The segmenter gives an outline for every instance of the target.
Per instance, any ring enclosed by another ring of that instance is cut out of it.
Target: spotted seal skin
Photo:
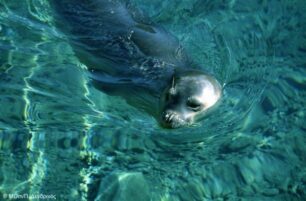
[[[196,69],[201,69],[190,60],[177,38],[160,26],[148,21],[135,9],[126,2],[115,0],[84,0],[80,1],[66,0],[51,0],[50,3],[56,11],[55,20],[57,26],[68,38],[78,59],[87,66],[90,79],[95,87],[112,95],[122,96],[130,104],[154,116],[164,128],[177,128],[191,125],[204,115],[208,109],[212,107],[220,99],[222,88],[216,79],[207,73]]]

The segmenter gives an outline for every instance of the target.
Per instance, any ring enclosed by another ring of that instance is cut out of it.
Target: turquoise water
[[[47,0],[0,0],[0,200],[18,199],[29,200],[38,195],[47,200],[105,200],[127,201],[150,200],[156,201],[251,200],[306,200],[306,139],[305,112],[306,100],[306,5],[304,0],[287,1],[265,0],[252,1],[226,0],[207,1],[203,0],[169,1],[160,0],[150,1],[136,0],[130,1],[155,22],[161,25],[178,37],[189,54],[195,61],[214,73],[224,86],[223,98],[216,109],[193,127],[170,130],[161,128],[152,116],[129,105],[120,97],[107,95],[91,86],[85,65],[78,60],[65,34],[55,26],[52,10]]]

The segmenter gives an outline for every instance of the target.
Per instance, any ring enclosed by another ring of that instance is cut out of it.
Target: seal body
[[[142,109],[151,114],[165,127],[174,128],[192,124],[196,118],[215,103],[221,95],[221,87],[215,79],[204,72],[192,70],[192,65],[177,38],[158,25],[147,21],[136,10],[125,3],[115,0],[86,0],[76,2],[72,0],[54,0],[50,2],[55,9],[57,14],[55,18],[57,26],[67,35],[80,61],[86,65],[93,84],[98,88],[111,94],[123,96],[131,105]],[[201,102],[201,109],[197,110],[188,105],[192,100]]]

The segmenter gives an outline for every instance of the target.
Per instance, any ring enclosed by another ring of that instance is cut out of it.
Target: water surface
[[[302,0],[243,1],[163,0],[148,1],[134,0],[130,2],[151,19],[178,37],[192,58],[204,68],[214,73],[224,86],[223,98],[216,109],[194,127],[171,130],[161,128],[152,116],[127,104],[122,98],[105,94],[92,86],[86,72],[86,66],[78,60],[65,34],[56,27],[53,18],[54,14],[47,0],[0,0],[0,200],[7,200],[7,195],[55,195],[58,200],[151,200],[155,201],[232,200],[306,200],[305,114],[306,80],[306,3]]]

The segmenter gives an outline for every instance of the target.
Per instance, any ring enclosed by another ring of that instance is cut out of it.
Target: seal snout
[[[170,110],[168,110],[162,113],[162,115],[161,122],[164,127],[169,128],[177,128],[182,126],[187,123],[180,117],[180,116],[177,112]]]
[[[165,113],[163,117],[163,120],[167,123],[171,123],[172,122],[176,119],[178,119],[178,114],[177,114],[174,112],[168,112],[170,111],[166,112]]]

